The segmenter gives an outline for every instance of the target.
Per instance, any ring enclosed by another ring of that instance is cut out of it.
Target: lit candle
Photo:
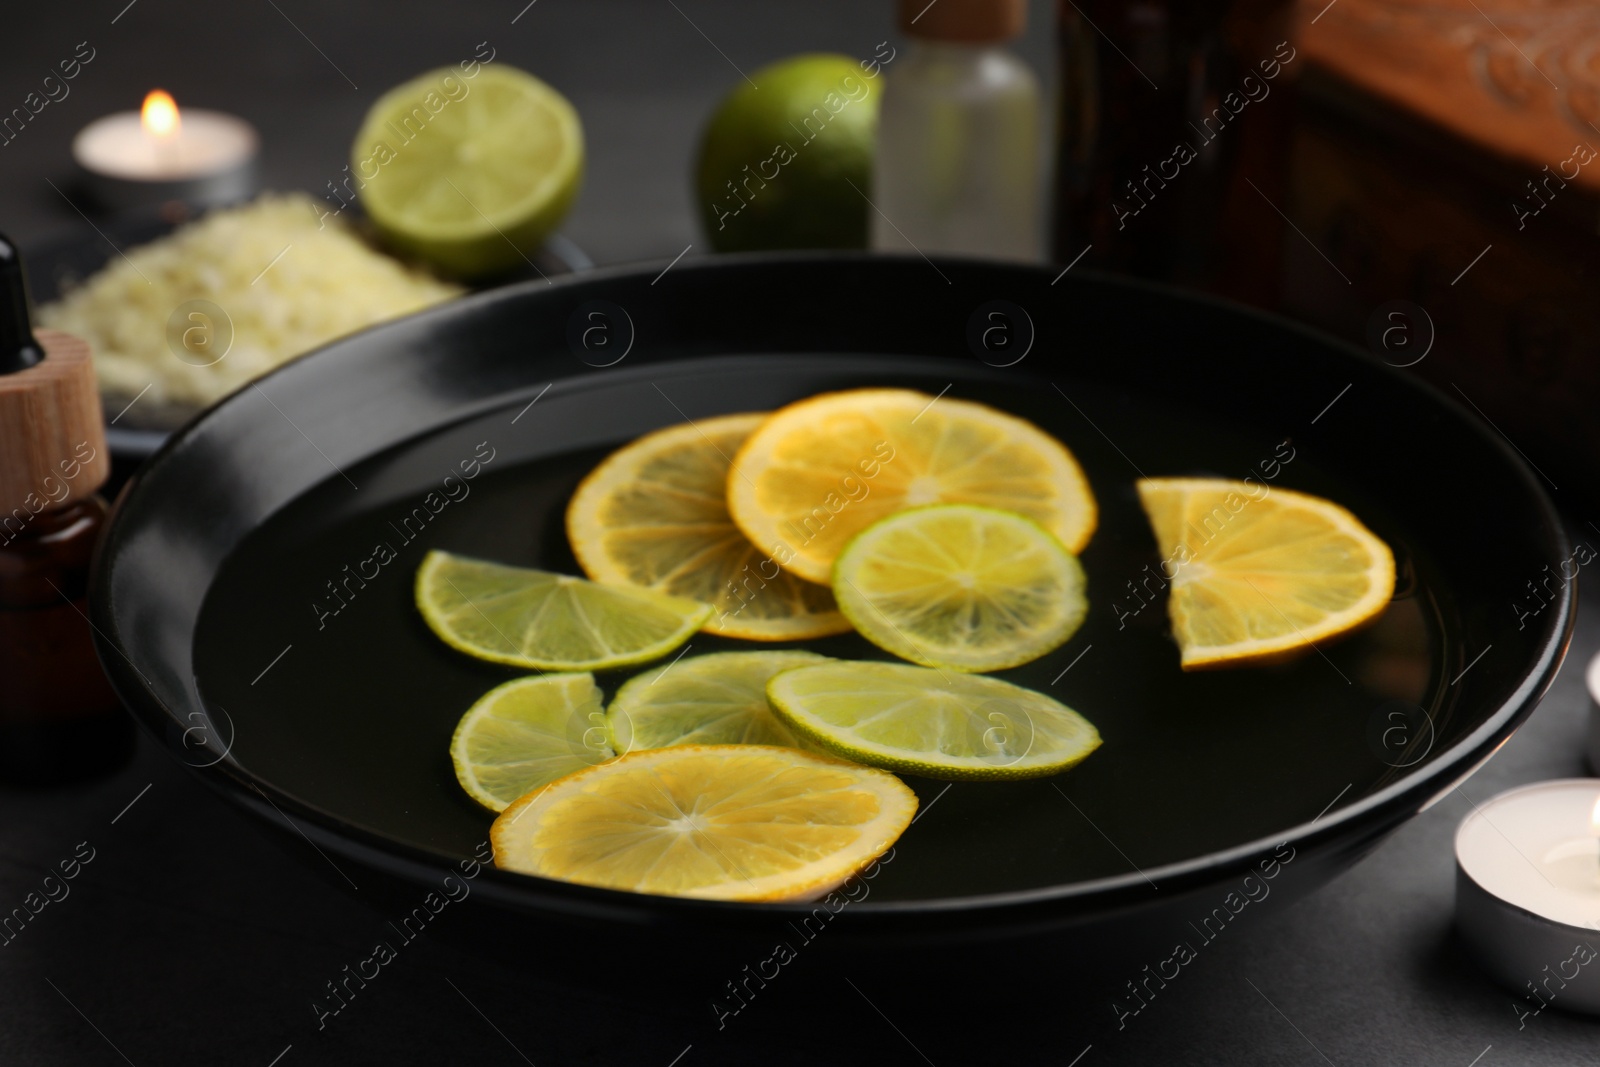
[[[220,112],[192,108],[181,112],[170,94],[160,89],[148,93],[140,112],[121,112],[103,117],[83,128],[73,140],[72,151],[90,193],[106,207],[121,208],[175,200],[203,206],[241,199],[253,193],[258,136],[252,126],[240,118]]]
[[[141,127],[154,151],[154,158],[161,169],[170,172],[180,167],[175,157],[178,146],[178,135],[181,128],[181,118],[175,101],[167,91],[157,89],[148,93],[141,108],[140,117]]]
[[[1492,977],[1520,995],[1514,1006],[1523,1022],[1550,1005],[1600,1015],[1600,779],[1566,779],[1535,784],[1506,792],[1477,807],[1461,824],[1456,837],[1457,877],[1456,910],[1458,928],[1471,951]]]

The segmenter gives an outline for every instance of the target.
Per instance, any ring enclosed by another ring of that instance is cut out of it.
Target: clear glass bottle
[[[900,4],[900,25],[911,40],[904,55],[885,67],[873,188],[872,248],[882,251],[937,253],[1038,261],[1042,250],[1043,213],[1040,176],[1041,100],[1039,81],[1029,67],[1004,46],[1024,29],[1025,5],[1017,0],[924,0]]]

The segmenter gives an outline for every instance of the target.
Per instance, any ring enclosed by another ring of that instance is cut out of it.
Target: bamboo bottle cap
[[[0,376],[0,520],[20,507],[31,513],[92,495],[107,479],[111,468],[95,374],[88,342],[69,334],[40,330],[37,337],[44,354],[43,360],[24,369]]]
[[[1026,0],[936,0],[931,4],[926,0],[898,0],[898,24],[903,33],[920,39],[979,44],[1013,39],[1022,33],[1026,24]]]
[[[35,336],[30,325],[26,280],[14,244],[0,235],[0,525],[17,514],[31,515],[92,495],[109,476],[110,464],[97,385],[89,344],[73,335],[45,330]]]

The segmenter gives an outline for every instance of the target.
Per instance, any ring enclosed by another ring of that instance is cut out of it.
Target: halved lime
[[[361,184],[361,199],[369,216],[392,244],[452,276],[481,277],[521,266],[566,214],[579,190],[585,157],[582,128],[574,108],[558,91],[526,72],[500,64],[480,67],[471,77],[456,68],[435,69],[391,90],[374,102],[352,146],[352,172]]]
[[[842,612],[873,644],[915,663],[961,671],[993,671],[1027,663],[1059,647],[1080,627],[1087,610],[1084,569],[1050,532],[1022,515],[974,505],[949,503],[897,512],[865,529],[847,544],[833,566],[833,590]]]
[[[568,774],[612,758],[600,692],[590,673],[576,673],[526,677],[505,683],[481,697],[461,719],[452,738],[450,752],[458,781],[470,796],[493,811],[501,811],[518,798]]]
[[[941,779],[1019,779],[1057,774],[1080,762],[1101,744],[1097,729],[1075,711],[1045,695],[994,678],[892,663],[832,661],[783,671],[768,684],[768,697],[777,715],[799,735],[852,760],[874,766]]]
[[[654,668],[627,681],[616,693],[607,712],[611,740],[618,753],[688,744],[756,744],[801,747],[793,735],[772,713],[766,694],[767,683],[778,671],[828,661],[824,656],[801,650],[718,653],[685,658],[665,668]]]
[[[707,604],[646,590],[606,586],[575,577],[432,551],[425,558],[416,577],[415,602],[427,623],[444,642],[467,654],[490,661],[545,670],[583,671],[621,667],[656,659],[683,644],[708,619],[713,609]]]

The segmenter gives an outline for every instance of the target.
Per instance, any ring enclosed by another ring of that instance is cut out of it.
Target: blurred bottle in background
[[[1293,0],[1061,0],[1059,5],[1060,99],[1053,256],[1065,264],[1092,245],[1087,264],[1149,279],[1200,287],[1264,306],[1276,305],[1294,84],[1304,63],[1292,45]]]
[[[98,664],[87,614],[87,588],[93,553],[107,519],[107,507],[97,492],[111,470],[90,346],[75,337],[56,332],[32,334],[25,278],[14,245],[0,235],[0,513],[0,783],[38,785],[88,777],[114,768],[132,752],[133,725]]]
[[[899,0],[899,27],[911,39],[905,53],[885,69],[873,187],[872,248],[883,251],[938,253],[1029,260],[1040,259],[1044,221],[1040,183],[1041,108],[1039,82],[1029,67],[1004,47],[1025,29],[1026,6],[1019,0]]]

